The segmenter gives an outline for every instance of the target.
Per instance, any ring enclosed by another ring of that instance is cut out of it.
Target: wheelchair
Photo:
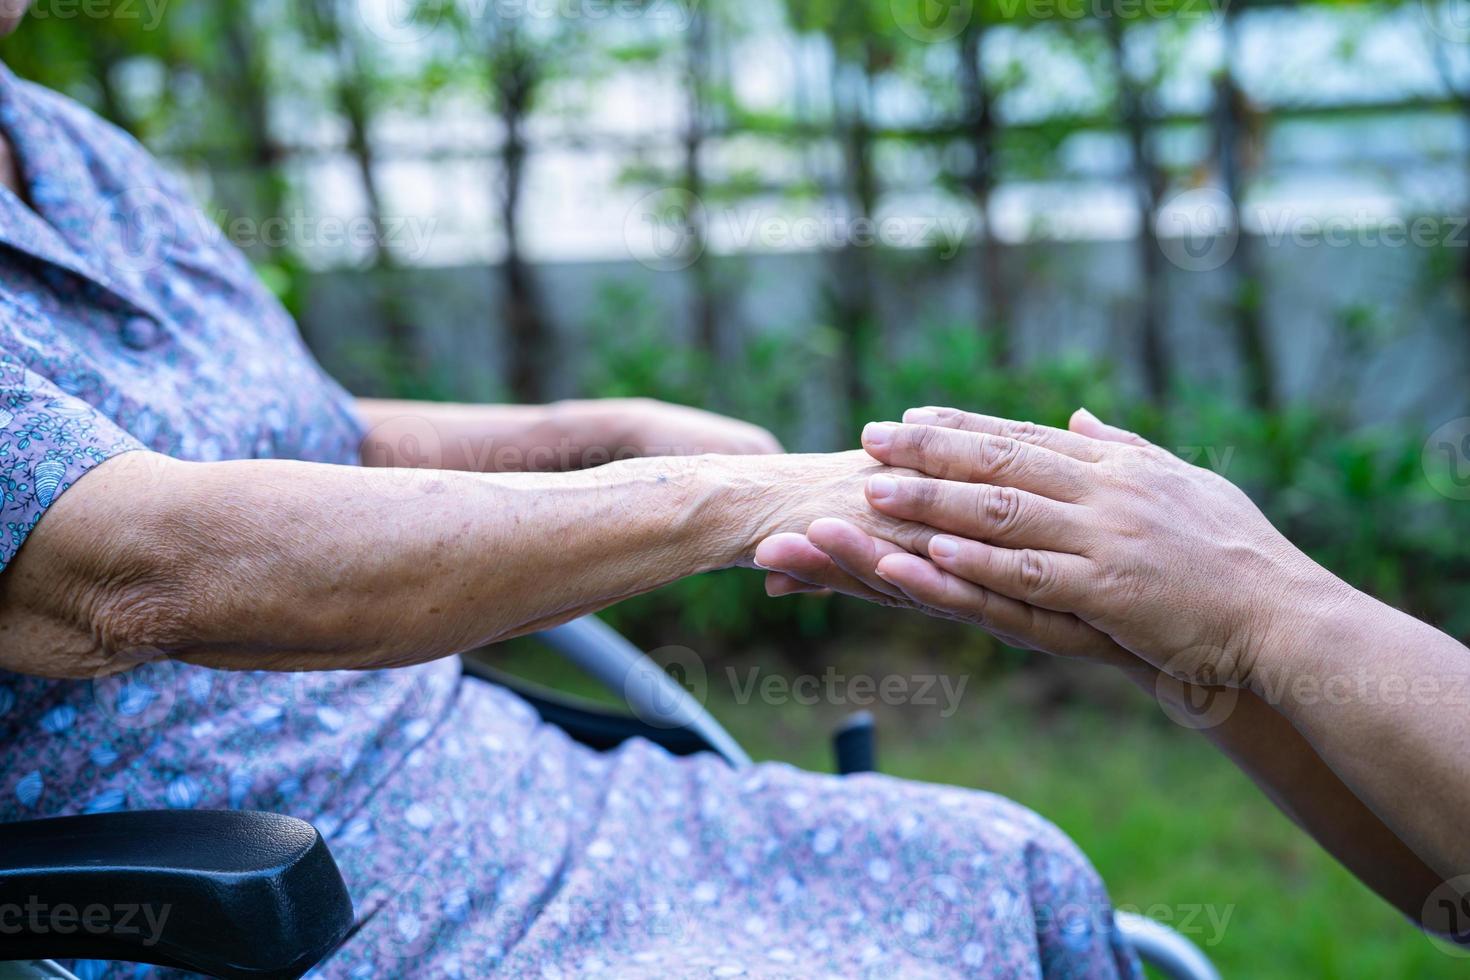
[[[107,960],[157,964],[230,980],[295,980],[327,957],[348,934],[355,919],[350,897],[326,842],[310,823],[285,815],[247,811],[169,810],[107,813],[11,823],[0,828],[0,896],[22,896],[52,910],[67,906],[77,913],[66,929],[21,913],[0,916],[0,978],[77,979],[57,959]],[[600,620],[588,616],[540,634],[539,638],[621,698],[630,711],[613,710],[511,677],[476,660],[463,659],[465,676],[506,686],[528,702],[544,720],[595,750],[607,750],[633,737],[645,738],[678,755],[713,751],[735,768],[752,765],[750,758],[718,722],[656,663]],[[1219,980],[1219,974],[1197,945],[1169,927],[1142,916],[1119,912],[1115,922],[1142,962],[1170,980]],[[838,772],[845,775],[874,769],[875,747],[872,717],[858,712],[833,737]],[[168,919],[151,930],[111,920],[108,929],[87,929],[87,914],[100,907],[107,914],[144,905],[170,908]]]

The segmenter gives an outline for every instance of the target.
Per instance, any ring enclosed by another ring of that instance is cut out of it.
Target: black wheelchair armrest
[[[338,946],[354,922],[351,901],[335,862],[320,835],[309,823],[282,815],[261,812],[182,810],[122,812],[0,824],[0,960],[76,958],[141,962],[191,970],[223,978],[297,978]]]

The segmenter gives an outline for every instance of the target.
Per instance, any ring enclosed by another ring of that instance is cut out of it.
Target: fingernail
[[[884,499],[896,494],[898,487],[896,480],[886,475],[877,475],[870,478],[867,485],[869,495],[875,499]]]
[[[959,549],[959,542],[953,538],[941,535],[933,538],[930,543],[930,552],[933,557],[946,559],[955,557]]]
[[[1079,407],[1076,413],[1094,422],[1101,424],[1101,421],[1085,407]]]
[[[926,408],[905,410],[903,421],[908,424],[931,425],[938,423],[939,419],[938,413]]]
[[[897,428],[897,424],[890,422],[870,422],[863,428],[862,439],[865,445],[870,445],[876,448],[885,448],[891,443],[893,435]]]

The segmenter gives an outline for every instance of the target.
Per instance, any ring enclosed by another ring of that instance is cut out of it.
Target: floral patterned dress
[[[679,760],[642,741],[602,754],[577,746],[506,691],[462,676],[453,658],[405,670],[298,674],[223,672],[165,662],[99,681],[57,681],[0,673],[0,821],[126,809],[185,807],[274,810],[312,820],[328,840],[352,892],[358,922],[346,942],[315,971],[323,977],[606,976],[1136,976],[1137,965],[1116,934],[1103,885],[1070,840],[1035,814],[988,794],[867,776],[837,778],[770,764],[736,772],[710,755]],[[287,314],[258,286],[249,267],[137,144],[63,98],[15,79],[0,65],[0,123],[22,167],[27,200],[0,190],[0,576],[49,506],[92,468],[118,454],[143,448],[190,460],[274,457],[354,464],[360,431],[348,398],[311,360]],[[85,962],[72,965],[83,977],[149,975],[155,967]]]

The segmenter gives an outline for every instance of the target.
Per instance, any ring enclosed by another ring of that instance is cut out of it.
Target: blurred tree
[[[218,135],[233,142],[231,148],[245,166],[244,200],[238,203],[242,213],[260,225],[266,219],[284,214],[288,187],[281,167],[286,153],[274,134],[271,122],[273,95],[267,48],[270,32],[283,26],[276,22],[266,31],[255,22],[257,14],[268,15],[273,9],[247,0],[218,0],[209,6],[214,14],[207,29],[222,47],[222,53],[198,63],[200,68],[211,77],[213,92],[235,117],[234,129],[222,128]],[[256,235],[254,248],[257,260],[270,261],[270,254],[282,245],[267,235]]]
[[[517,400],[532,402],[544,400],[553,340],[542,305],[534,272],[525,259],[521,211],[528,150],[527,123],[548,83],[566,72],[587,67],[578,63],[578,56],[587,51],[587,19],[574,16],[535,17],[529,4],[502,9],[494,5],[454,4],[448,12],[462,46],[463,62],[482,79],[500,130],[500,175],[495,189],[505,252],[498,270],[502,303],[500,311],[508,344],[508,385]]]
[[[871,400],[864,372],[870,362],[876,331],[873,289],[873,243],[855,241],[854,229],[872,225],[880,191],[873,158],[875,135],[873,92],[875,76],[895,66],[897,40],[888,3],[877,0],[785,0],[789,21],[800,34],[824,37],[830,51],[828,102],[831,108],[830,125],[840,147],[842,170],[828,193],[835,199],[847,232],[830,254],[832,270],[824,291],[842,344],[837,359],[844,405],[839,417],[847,418],[850,426],[859,424]]]
[[[400,278],[392,274],[398,265],[385,232],[383,196],[371,123],[379,109],[387,82],[381,71],[382,60],[364,31],[356,8],[359,0],[304,0],[298,8],[302,33],[308,44],[326,54],[334,69],[330,92],[332,109],[346,122],[346,147],[361,187],[372,236],[370,261],[373,268],[384,275],[375,277],[377,302],[385,328],[385,357],[401,392],[411,391],[423,381],[424,369],[416,350],[413,326],[404,303]]]
[[[1468,142],[1470,142],[1470,80],[1464,44],[1470,34],[1464,19],[1464,4],[1458,0],[1423,0],[1421,8],[1425,35],[1430,54],[1445,93],[1458,107]],[[1462,250],[1459,265],[1460,303],[1470,310],[1470,247]],[[1470,209],[1470,167],[1466,172],[1467,185],[1464,200]]]
[[[6,64],[24,76],[82,99],[111,121],[136,136],[142,135],[136,107],[127,103],[118,89],[118,68],[126,58],[140,56],[163,57],[169,45],[166,32],[146,29],[146,22],[131,17],[71,18],[33,16],[25,25],[21,41],[13,37],[0,42]]]
[[[1003,248],[996,235],[991,198],[999,179],[999,141],[993,82],[984,76],[984,40],[990,19],[1000,12],[986,5],[973,16],[959,35],[960,85],[963,96],[963,122],[971,152],[970,168],[964,183],[972,198],[982,226],[982,234],[978,242],[979,270],[978,280],[982,298],[982,327],[994,337],[993,349],[996,359],[1003,364],[1011,363],[1014,344],[1011,334],[1011,283],[1007,282],[1002,262]]]
[[[709,90],[711,70],[710,12],[702,5],[690,7],[688,24],[684,34],[684,75],[686,115],[683,136],[683,185],[694,201],[702,201],[706,193],[701,157],[712,126]],[[704,208],[685,209],[686,222],[685,237],[694,259],[689,269],[693,280],[691,317],[700,349],[713,361],[728,353],[720,328],[719,312],[703,218]],[[710,379],[718,384],[722,373],[714,371]],[[716,390],[712,401],[719,402],[722,391]]]
[[[1243,226],[1241,206],[1245,199],[1248,172],[1259,155],[1259,115],[1237,83],[1238,31],[1236,12],[1228,7],[1222,12],[1222,64],[1215,78],[1215,103],[1212,117],[1218,169],[1225,194],[1234,213],[1228,216],[1236,231],[1236,248],[1221,272],[1229,279],[1230,312],[1248,403],[1266,412],[1277,406],[1275,374],[1263,324],[1263,279],[1254,239]]]
[[[1133,183],[1139,210],[1139,232],[1136,241],[1141,293],[1139,307],[1140,362],[1146,391],[1154,401],[1162,401],[1172,386],[1169,355],[1164,336],[1165,322],[1163,281],[1164,255],[1157,242],[1157,211],[1167,185],[1164,171],[1156,159],[1151,128],[1154,111],[1149,98],[1155,79],[1139,79],[1130,56],[1128,21],[1137,17],[1136,8],[1127,0],[1110,0],[1102,23],[1113,55],[1118,115],[1130,149]]]

